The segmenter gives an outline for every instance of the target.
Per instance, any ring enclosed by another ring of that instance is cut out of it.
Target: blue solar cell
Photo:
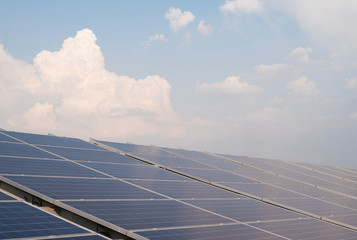
[[[99,240],[108,239],[106,238],[105,238],[99,235],[88,235],[84,236],[69,237],[59,238],[55,238],[57,240]],[[44,240],[54,240],[54,238],[45,238]]]
[[[5,135],[1,130],[0,133],[0,141],[11,142],[19,142],[19,141],[14,139],[10,137]]]
[[[132,180],[128,181],[138,185],[146,188],[166,195],[177,199],[184,198],[188,199],[195,198],[239,198],[244,196],[238,194],[229,192],[200,182],[183,182],[161,181],[148,181]]]
[[[88,233],[88,231],[78,227],[63,220],[22,202],[0,202],[0,239],[6,239],[36,237],[56,236],[60,235]]]
[[[0,191],[0,201],[3,200],[14,200],[16,199]]]
[[[207,180],[211,182],[234,182],[251,183],[255,183],[256,181],[250,179],[245,177],[243,177],[237,174],[230,173],[226,171],[216,170],[196,169],[180,168],[182,169],[176,169],[183,173],[197,177]]]
[[[44,135],[34,134],[15,132],[10,132],[4,131],[4,133],[31,144],[42,145],[58,146],[67,147],[81,148],[90,149],[102,149],[102,148],[79,139],[73,138],[61,137]]]
[[[357,214],[357,212],[351,209],[347,208],[323,201],[317,199],[307,198],[303,198],[301,199],[274,199],[275,202],[282,204],[302,210],[308,212],[321,216],[329,217],[330,216],[342,215]]]
[[[254,184],[246,183],[221,183],[219,184],[230,188],[231,188],[240,192],[248,193],[258,197],[261,198],[296,198],[303,197],[302,195],[286,190],[266,184],[262,183],[252,183]]]
[[[111,223],[129,230],[153,228],[172,227],[226,223],[231,222],[230,220],[190,206],[173,200],[144,200],[140,201],[108,201],[104,202],[94,201],[64,201],[64,203],[75,208]]]
[[[183,156],[189,158],[193,159],[206,160],[223,160],[220,158],[203,152],[195,151],[181,149],[165,148],[161,148],[169,152]]]
[[[311,240],[309,239],[320,240],[337,240],[335,239],[344,240],[349,240],[356,239],[357,232],[349,229],[318,220],[309,218],[311,219],[288,220],[282,221],[269,222],[265,222],[250,224],[252,225],[271,232],[282,235],[290,239]]]
[[[6,178],[18,183],[54,199],[159,199],[164,197],[139,188],[118,180],[110,179],[89,179],[67,178],[34,177],[14,176],[7,176]]]
[[[344,206],[357,210],[357,199],[352,198],[348,198],[347,197],[343,198],[325,198],[323,199],[329,202],[334,203],[338,205]]]
[[[91,170],[87,168],[68,161],[54,160],[46,160],[27,158],[18,158],[4,157],[0,157],[0,174],[16,174],[35,175],[58,176],[88,177],[99,177],[105,178],[106,176],[95,171]]]
[[[241,224],[235,224],[233,225],[227,225],[217,226],[203,227],[187,228],[181,229],[159,230],[136,232],[138,234],[152,240],[170,239],[171,240],[187,240],[185,239],[198,240],[221,239],[227,240],[248,239],[271,240],[278,240],[286,238],[279,237],[267,232]]]
[[[142,162],[132,158],[130,158],[120,154],[104,150],[102,151],[87,149],[64,148],[60,147],[53,147],[41,146],[41,148],[61,156],[71,160],[85,161],[102,162],[120,163],[135,164],[142,164]]]
[[[41,158],[45,158],[58,159],[60,158],[56,156],[43,151],[29,145],[20,143],[10,143],[0,142],[0,155],[7,156],[15,156],[26,157]]]
[[[138,145],[121,143],[102,141],[98,141],[98,142],[127,153],[134,153],[152,155],[171,156],[175,156],[174,154],[168,153],[156,147],[150,146]]]
[[[330,219],[338,221],[344,223],[349,224],[349,225],[357,227],[357,214],[355,211],[355,214],[342,216],[331,216],[329,217]]]
[[[111,175],[118,178],[141,179],[146,179],[167,180],[188,180],[188,178],[182,176],[150,165],[129,165],[119,164],[97,163],[82,163],[82,164],[100,171]]]
[[[163,166],[176,167],[200,168],[205,169],[212,169],[212,167],[206,165],[196,161],[191,160],[186,158],[175,156],[163,156],[151,155],[139,154],[135,154],[136,157],[146,160],[148,160],[155,163]]]
[[[231,200],[227,199],[213,200],[186,200],[184,201],[199,207],[234,219],[241,222],[271,221],[272,220],[300,218],[305,216],[288,210],[278,207],[259,201],[251,199],[245,198],[247,199],[237,199]]]

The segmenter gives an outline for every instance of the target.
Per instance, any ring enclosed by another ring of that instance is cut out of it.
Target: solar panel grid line
[[[0,183],[3,182],[7,184],[30,194],[46,201],[52,204],[54,203],[54,199],[51,198],[41,193],[29,188],[11,180],[0,175]]]
[[[72,213],[76,214],[92,221],[98,224],[109,228],[122,234],[127,235],[128,230],[127,230],[116,225],[106,221],[100,218],[98,218],[92,215],[78,209],[70,206],[65,203],[62,202],[57,200],[54,200],[53,204],[64,209],[69,211]]]
[[[274,205],[279,206],[279,203],[270,201],[262,198],[258,196],[244,192],[240,191],[236,191],[238,190],[232,188],[228,188],[224,186],[225,189],[229,191],[231,191],[247,196],[255,199],[264,201],[268,203],[274,203]],[[320,219],[321,219],[321,216],[295,208],[290,208],[292,207],[285,205],[287,206],[283,206],[284,208],[292,210],[296,212],[299,212],[308,216],[314,217]],[[212,182],[207,181],[203,181],[205,182],[214,185],[214,186],[223,187],[221,184],[217,184]],[[310,197],[307,195],[305,195],[305,197]],[[285,189],[286,190],[290,191],[291,190]],[[185,176],[189,176],[187,175],[185,174]],[[296,194],[300,194],[300,195],[302,194],[298,193]],[[189,177],[191,177],[190,175]],[[272,186],[274,186],[273,184]],[[283,187],[282,189],[284,189]],[[167,167],[166,168],[167,170]]]
[[[266,230],[258,228],[259,227],[252,226],[248,224],[236,222],[234,223],[230,223],[212,224],[207,224],[201,225],[189,226],[171,227],[166,227],[158,228],[154,229],[155,231],[170,230],[181,230],[193,228],[200,228],[213,227],[228,226],[232,226],[243,225],[256,229],[260,231],[266,232],[266,233],[274,235],[281,238],[282,239],[287,239],[291,240],[292,239],[276,234],[275,234]],[[137,230],[131,230],[134,232],[139,232],[137,233],[148,231],[152,231],[154,230],[152,229],[139,229]],[[207,237],[209,237],[208,234]]]
[[[67,178],[74,179],[100,179],[104,180],[111,179],[113,178],[109,178],[101,177],[103,178],[97,177],[83,177],[67,176],[63,176],[45,175],[38,175],[20,174],[0,174],[0,176],[16,176],[31,177],[48,178],[57,178],[62,179],[60,178],[69,179]]]
[[[301,180],[283,175],[279,174],[270,171],[259,169],[261,168],[257,168],[255,169],[261,170],[270,174],[272,174],[283,178],[297,182],[299,182],[308,186],[309,186],[334,193],[342,196],[357,199],[357,196],[354,196],[350,194],[342,193],[338,191],[333,190],[325,187],[323,187],[309,183],[305,181],[301,181]],[[232,171],[224,170],[235,174],[237,174],[233,171]],[[266,183],[275,186],[277,186],[269,183]],[[249,166],[250,167],[249,165],[245,165],[245,166]],[[255,179],[250,177],[248,178]],[[262,182],[256,179],[255,180]],[[285,189],[288,190],[290,189]],[[224,159],[226,159],[225,157]],[[238,161],[237,163],[239,163]],[[277,187],[279,187],[278,185]],[[228,158],[227,159],[228,161]]]
[[[302,164],[293,162],[285,161],[286,162],[289,164],[303,168],[304,168],[321,173],[322,174],[323,174],[336,178],[344,180],[350,181],[357,184],[357,181],[355,181],[351,179],[349,179],[345,177],[337,176],[339,175],[329,173],[326,171],[321,170],[310,167],[305,166]],[[322,167],[324,167],[323,165]]]
[[[54,235],[50,236],[50,239],[56,239],[67,238],[65,239],[80,237],[98,236],[97,234],[93,233],[85,233],[83,234],[70,234],[58,235]],[[49,239],[49,236],[40,236],[38,237],[20,238],[16,238],[16,240],[38,240]],[[100,236],[101,239],[110,239],[103,236]]]

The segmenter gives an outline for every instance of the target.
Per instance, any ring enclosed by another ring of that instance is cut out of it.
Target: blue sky
[[[357,47],[355,26],[357,22],[357,2],[345,0],[321,1],[244,0],[226,1],[16,1],[0,1],[0,127],[9,130],[66,135],[85,139],[92,137],[109,140],[183,148],[327,164],[357,168]]]

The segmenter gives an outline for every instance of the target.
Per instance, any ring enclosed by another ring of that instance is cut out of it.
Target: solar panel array
[[[99,141],[93,140],[93,144],[78,139],[13,132],[0,131],[0,181],[46,201],[58,207],[134,239],[347,239],[357,239],[357,193],[357,172],[353,170],[271,160],[225,155],[218,155],[192,151]],[[0,198],[0,204],[10,200]],[[16,199],[15,202],[33,207]],[[3,229],[0,224],[0,237]],[[91,233],[91,237],[100,237]]]

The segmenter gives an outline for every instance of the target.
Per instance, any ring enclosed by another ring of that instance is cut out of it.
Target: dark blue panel
[[[349,198],[345,197],[347,198],[325,198],[323,199],[329,202],[334,203],[338,205],[344,206],[357,210],[357,199]]]
[[[236,224],[234,225],[225,225],[219,226],[201,227],[180,229],[160,230],[138,232],[136,233],[140,235],[152,240],[170,239],[175,240],[188,240],[186,239],[195,240],[223,239],[226,240],[237,240],[242,239],[246,240],[250,239],[269,240],[278,240],[285,239],[255,228],[240,224]]]
[[[271,222],[266,222],[250,224],[252,225],[271,232],[282,235],[291,239],[310,240],[310,239],[319,240],[337,240],[335,239],[344,240],[349,240],[356,239],[357,235],[357,232],[346,228],[341,227],[318,220],[314,219],[301,219],[297,220],[291,220]]]
[[[203,152],[195,151],[181,149],[165,148],[161,148],[168,151],[188,158],[200,160],[223,160],[220,158]]]
[[[214,187],[210,185],[198,182],[183,182],[161,181],[147,181],[133,180],[129,180],[129,181],[138,185],[146,188],[166,195],[176,199],[185,198],[239,198],[244,196],[238,194],[226,191],[219,188]]]
[[[357,213],[355,212],[356,213],[352,215],[338,216],[333,216],[329,218],[343,223],[349,224],[349,225],[357,227]]]
[[[215,224],[231,222],[231,221],[213,214],[207,212],[173,200],[146,200],[142,201],[108,201],[104,202],[96,201],[83,202],[65,201],[66,204],[87,213],[111,223],[129,230],[153,228],[172,227],[187,226],[194,225]]]
[[[97,163],[83,163],[82,164],[108,174],[115,177],[119,178],[142,179],[166,180],[190,180],[187,178],[182,176],[154,166],[152,165],[129,165],[119,164]]]
[[[236,190],[240,192],[248,193],[256,196],[260,198],[296,198],[303,197],[302,195],[286,190],[266,184],[260,183],[256,184],[242,183],[220,183],[220,185],[226,186]]]
[[[105,238],[99,235],[91,235],[89,236],[84,236],[72,237],[58,238],[54,238],[57,240],[99,240],[108,239],[106,238]],[[46,238],[46,240],[53,240],[55,239],[53,238]]]
[[[216,213],[232,218],[241,222],[248,222],[263,221],[285,219],[299,218],[304,217],[303,215],[278,207],[259,201],[251,199],[241,199],[231,200],[225,199],[227,200],[184,200],[187,202],[198,207],[209,210]]]
[[[257,181],[255,181],[238,175],[238,173],[236,174],[230,173],[226,171],[216,170],[196,169],[191,169],[183,168],[181,169],[176,169],[179,171],[186,174],[201,178],[207,180],[211,182],[234,182],[253,183]]]
[[[19,142],[19,141],[5,135],[4,135],[2,131],[0,131],[0,141],[13,142]]]
[[[212,169],[212,167],[206,165],[196,161],[191,160],[186,158],[175,156],[161,156],[151,155],[139,154],[135,154],[136,157],[148,160],[164,166],[174,167],[178,167],[197,168],[208,169]]]
[[[0,155],[9,156],[33,157],[36,158],[45,158],[58,159],[60,158],[56,156],[43,151],[31,146],[26,144],[8,143],[0,142]]]
[[[20,202],[0,202],[0,239],[27,238],[32,238],[44,236],[55,236],[69,234],[76,234],[87,233],[88,231],[71,224],[63,220],[38,209],[27,204]]]
[[[321,216],[330,217],[328,216],[335,215],[333,216],[340,215],[357,214],[357,212],[353,210],[340,206],[335,205],[331,203],[325,202],[317,199],[305,198],[303,199],[274,199],[275,202],[299,209],[305,211]]]
[[[16,199],[0,191],[0,200],[14,200]]]
[[[46,160],[26,158],[20,158],[0,157],[0,174],[17,174],[34,175],[57,176],[62,176],[85,177],[98,177],[105,178],[106,176],[95,171],[91,170],[87,168],[68,161],[54,160]]]
[[[7,178],[31,189],[41,193],[54,199],[154,199],[163,198],[163,197],[120,181],[110,179],[106,180],[100,179],[87,179],[65,178],[30,177],[7,176]]]
[[[60,147],[51,147],[41,146],[41,148],[71,160],[85,161],[102,162],[120,163],[137,164],[142,164],[142,162],[132,158],[130,158],[120,154],[108,151],[93,150],[87,149],[62,148]]]
[[[73,138],[61,137],[44,135],[15,132],[9,132],[5,131],[4,133],[31,144],[42,145],[58,146],[67,147],[81,148],[92,149],[102,149],[102,148],[79,139]]]
[[[128,153],[134,153],[143,154],[154,155],[171,156],[175,156],[174,154],[168,153],[156,147],[150,146],[139,145],[131,144],[120,143],[103,141],[97,141],[99,142],[106,145],[111,147],[122,151]]]

